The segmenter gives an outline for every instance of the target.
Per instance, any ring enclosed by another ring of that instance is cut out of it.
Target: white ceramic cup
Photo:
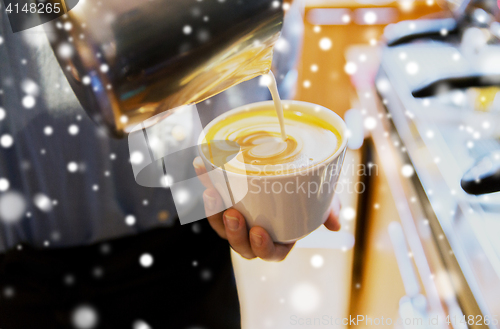
[[[229,116],[245,111],[261,110],[264,106],[274,110],[274,103],[270,101],[254,103],[231,110],[216,118],[206,126],[198,141],[198,150],[207,170],[207,174],[224,202],[223,209],[215,209],[214,214],[231,207],[237,210],[245,217],[248,228],[259,226],[265,229],[276,243],[289,243],[295,241],[309,234],[323,224],[327,219],[334,194],[335,187],[341,170],[347,145],[346,125],[339,115],[324,107],[306,102],[283,100],[285,111],[292,110],[296,107],[300,106],[300,111],[317,117],[327,122],[337,129],[341,137],[341,143],[336,152],[322,163],[286,174],[260,176],[240,174],[225,170],[211,163],[202,150],[205,134],[213,125]]]

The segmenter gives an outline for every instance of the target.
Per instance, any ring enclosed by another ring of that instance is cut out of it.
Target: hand
[[[243,257],[249,259],[257,257],[267,261],[280,261],[284,259],[293,247],[294,243],[284,244],[274,243],[266,230],[261,227],[253,227],[248,231],[245,219],[237,210],[231,208],[227,210],[207,217],[211,226],[221,238],[227,239],[233,249]],[[207,215],[213,213],[215,209],[223,209],[223,204],[222,199],[207,175],[203,175],[207,172],[201,157],[196,157],[193,164],[198,177],[206,188],[203,194],[205,209]],[[338,197],[335,195],[332,205],[332,209],[324,225],[330,230],[335,231],[340,230],[339,215],[341,206]]]

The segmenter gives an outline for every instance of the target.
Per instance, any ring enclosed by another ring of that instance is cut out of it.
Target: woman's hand
[[[231,208],[225,211],[206,216],[211,226],[217,233],[220,237],[228,240],[232,248],[244,258],[251,259],[258,257],[267,261],[280,261],[284,259],[293,247],[294,243],[284,244],[274,243],[268,233],[261,227],[255,226],[248,231],[244,217],[236,210]],[[196,157],[193,163],[196,172],[202,183],[206,187],[203,196],[206,214],[213,214],[215,209],[223,209],[223,203],[219,194],[212,184],[206,172],[204,164],[200,157]],[[339,215],[341,206],[338,197],[335,195],[332,205],[332,209],[327,220],[324,225],[330,230],[335,231],[340,230]]]

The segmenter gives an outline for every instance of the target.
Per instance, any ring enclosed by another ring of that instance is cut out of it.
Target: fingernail
[[[225,225],[232,231],[236,231],[239,227],[239,219],[236,217],[230,216],[225,214],[224,217],[225,221]]]
[[[341,203],[337,200],[334,199],[333,204],[332,210],[337,217],[340,215],[341,209]]]
[[[195,169],[201,169],[204,164],[203,163],[202,159],[197,157],[193,162],[193,167],[194,165]]]
[[[333,209],[333,212],[336,217],[339,217],[340,215],[341,209],[340,204],[339,206],[335,206]]]
[[[212,197],[205,193],[204,192],[203,197],[205,205],[208,210],[214,210],[216,205],[216,199]]]
[[[256,233],[251,233],[251,240],[253,244],[257,247],[260,247],[262,244],[262,236],[255,234]]]

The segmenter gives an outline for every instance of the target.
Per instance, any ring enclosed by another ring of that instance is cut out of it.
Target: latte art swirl
[[[301,112],[299,105],[290,105],[288,109],[284,111],[284,121],[287,139],[283,140],[274,108],[268,106],[251,111],[238,113],[227,117],[214,124],[208,131],[205,138],[210,148],[210,154],[206,154],[212,163],[224,163],[224,170],[250,175],[273,175],[289,173],[316,165],[324,161],[334,154],[340,145],[340,136],[334,127],[311,115]],[[234,147],[220,145],[209,141],[228,141],[233,142]]]
[[[242,152],[239,156],[241,161],[246,163],[263,165],[289,162],[298,153],[297,142],[293,137],[289,137],[284,142],[279,134],[262,131],[250,131],[234,140],[241,148]]]

